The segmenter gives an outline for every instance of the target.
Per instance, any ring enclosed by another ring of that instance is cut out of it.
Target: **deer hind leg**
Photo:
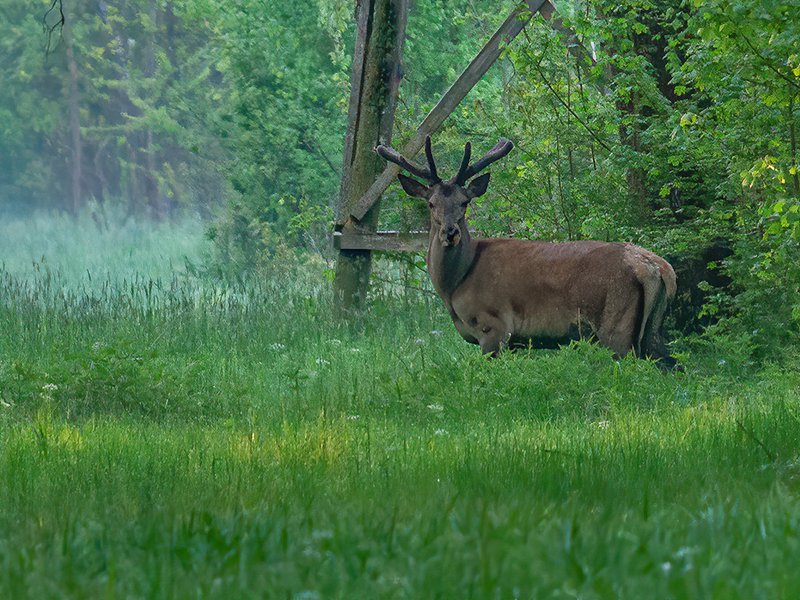
[[[643,333],[643,337],[641,345],[641,355],[656,360],[659,367],[665,371],[675,370],[682,371],[683,367],[679,364],[675,358],[670,355],[662,336],[661,329],[668,302],[665,292],[662,290],[657,300],[654,304],[653,311]]]
[[[603,315],[602,323],[597,332],[599,342],[613,351],[616,358],[623,356],[634,349],[637,341],[642,309],[641,300],[637,302],[627,302],[611,303],[607,305]]]

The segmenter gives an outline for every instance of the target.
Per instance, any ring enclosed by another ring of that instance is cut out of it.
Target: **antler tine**
[[[436,182],[430,171],[409,161],[398,152],[389,146],[379,145],[374,149],[377,154],[389,162],[396,164],[413,175],[425,180],[431,184]]]
[[[437,183],[442,180],[438,177],[436,166],[433,158],[432,149],[431,137],[428,135],[425,140],[425,152],[429,167],[430,173],[432,179],[432,183]]]
[[[464,155],[457,175],[453,178],[452,182],[459,185],[463,185],[466,181],[467,178],[465,176],[467,172],[469,166],[469,162],[471,157],[471,142],[466,142],[464,149]]]
[[[513,143],[509,140],[501,138],[499,142],[479,160],[467,169],[463,177],[464,181],[468,180],[491,164],[507,155],[514,147]]]

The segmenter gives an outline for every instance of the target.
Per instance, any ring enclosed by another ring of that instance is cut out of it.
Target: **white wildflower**
[[[664,575],[668,575],[672,568],[671,562],[667,561],[663,563],[662,562],[661,569]]]
[[[312,541],[316,541],[317,542],[330,540],[334,538],[333,531],[328,529],[313,529],[311,537]]]
[[[316,364],[320,366],[326,366],[330,365],[330,361],[327,360],[323,358],[317,358],[316,360]]]
[[[434,431],[434,435],[439,436],[443,436],[448,434],[447,430],[439,428]]]
[[[602,420],[595,423],[596,427],[600,428],[601,429],[608,429],[610,425],[610,421],[606,420]]]
[[[275,351],[281,351],[286,349],[286,347],[284,344],[276,342],[277,343],[272,343],[269,347],[270,350]]]
[[[432,330],[429,334],[435,337],[441,336],[444,333],[440,330]]]
[[[360,353],[363,351],[359,348],[354,348],[356,347],[352,348],[349,350],[353,353]]]
[[[426,407],[430,410],[434,412],[440,412],[444,410],[444,407],[440,404],[430,404]]]
[[[358,420],[360,417],[360,415],[355,414],[353,415],[349,415],[347,416],[347,420],[354,421]]]
[[[50,394],[56,391],[59,389],[57,385],[52,383],[48,383],[44,385],[43,384],[42,391],[45,393]]]
[[[422,346],[425,344],[425,340],[421,338],[417,338],[414,343],[418,346]]]

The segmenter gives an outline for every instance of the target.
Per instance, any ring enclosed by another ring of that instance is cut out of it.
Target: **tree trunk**
[[[70,210],[76,216],[80,209],[82,201],[83,153],[80,126],[80,111],[79,74],[74,52],[71,25],[73,13],[69,10],[70,2],[63,2],[63,8],[65,15],[62,31],[69,75],[68,100],[70,138],[71,142],[71,203]]]
[[[160,201],[160,192],[156,173],[157,167],[152,129],[148,126],[144,136],[144,147],[143,184],[150,216],[157,220],[163,219],[163,207]],[[144,74],[147,79],[154,80],[156,71],[156,26],[158,22],[158,7],[155,0],[150,0],[149,7],[149,18],[153,29],[147,32],[148,36],[145,57]]]
[[[398,89],[401,76],[400,64],[404,39],[408,0],[358,0],[358,29],[352,78],[348,129],[346,136],[341,188],[336,213],[337,221],[347,227],[373,232],[377,227],[379,208],[378,203],[358,222],[349,217],[350,208],[360,199],[383,169],[383,163],[373,150],[379,143],[390,144]],[[362,309],[365,303],[371,266],[371,252],[367,250],[341,250],[337,264],[334,288],[337,304],[343,315]]]

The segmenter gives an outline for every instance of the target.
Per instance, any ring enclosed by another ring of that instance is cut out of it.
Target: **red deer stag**
[[[634,244],[585,241],[553,243],[515,239],[471,239],[465,215],[469,201],[486,193],[490,173],[474,177],[489,165],[507,155],[513,147],[512,142],[503,139],[481,159],[470,165],[471,144],[467,142],[459,172],[447,182],[438,176],[428,136],[425,146],[428,168],[417,166],[391,148],[381,145],[375,149],[380,156],[427,183],[423,183],[401,173],[398,177],[403,188],[409,195],[427,200],[431,219],[427,266],[434,288],[445,304],[458,331],[466,341],[480,345],[482,353],[495,355],[506,346],[552,347],[579,337],[594,337],[620,357],[633,350],[637,356],[656,358],[663,369],[675,366],[675,360],[668,354],[660,333],[664,313],[676,290],[676,276],[668,261]]]

